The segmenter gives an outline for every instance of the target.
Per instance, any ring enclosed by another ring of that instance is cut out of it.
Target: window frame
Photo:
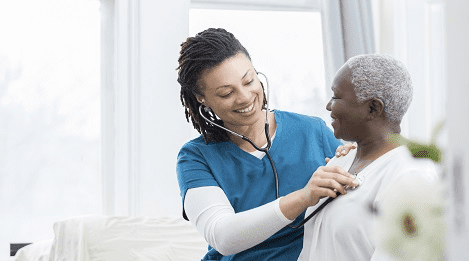
[[[101,44],[102,70],[102,162],[102,212],[106,215],[134,215],[138,213],[139,197],[138,189],[139,169],[138,159],[139,155],[139,98],[140,89],[139,78],[139,45],[140,41],[139,34],[140,29],[139,16],[139,0],[132,1],[128,0],[117,1],[113,0],[101,0],[102,14]]]
[[[292,1],[284,0],[270,0],[272,1],[264,0],[191,0],[191,8],[206,9],[223,9],[242,10],[265,11],[320,11],[321,9],[320,0],[290,0]]]
[[[180,214],[180,202],[175,175],[175,161],[178,149],[190,138],[190,130],[183,116],[184,112],[179,100],[176,68],[179,45],[187,37],[190,0],[182,0],[167,2],[148,0],[101,0],[103,18],[102,29],[102,138],[102,171],[101,175],[102,185],[102,214],[107,215],[130,216],[143,215],[147,216]],[[160,93],[171,96],[160,99]],[[171,128],[163,128],[161,123],[171,126]],[[174,133],[174,129],[181,130]]]

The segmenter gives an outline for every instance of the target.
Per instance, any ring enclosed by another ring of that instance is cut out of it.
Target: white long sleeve
[[[194,188],[187,191],[184,202],[184,208],[187,216],[191,222],[210,245],[223,255],[227,256],[241,252],[254,246],[264,241],[284,227],[292,222],[292,220],[287,219],[280,210],[279,199],[259,207],[244,212],[236,213],[230,203],[222,189],[214,186]]]

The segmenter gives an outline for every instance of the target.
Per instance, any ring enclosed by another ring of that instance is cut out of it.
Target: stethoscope
[[[268,158],[270,162],[274,175],[275,179],[276,193],[276,198],[279,199],[279,193],[278,176],[276,168],[272,158],[269,152],[271,145],[271,138],[269,132],[268,112],[270,88],[268,80],[266,76],[261,72],[257,72],[258,76],[260,74],[265,78],[267,90],[266,92],[267,98],[266,110],[265,133],[267,143],[266,147],[258,147],[255,143],[245,136],[230,130],[208,119],[202,112],[202,110],[208,112],[211,110],[202,104],[199,107],[199,112],[202,117],[209,123],[230,133],[237,136],[250,143],[257,151],[264,152]],[[289,226],[295,229],[301,227],[335,198],[330,197],[325,201],[312,213],[299,224],[294,226]],[[338,191],[336,194],[338,196],[342,194]],[[347,185],[344,189],[348,189]]]
[[[257,75],[261,74],[265,78],[267,90],[266,93],[267,97],[266,110],[265,108],[266,113],[265,128],[264,128],[267,141],[266,147],[260,147],[255,144],[252,140],[245,136],[230,130],[208,119],[202,112],[202,107],[207,113],[210,109],[206,107],[202,104],[199,107],[199,112],[202,117],[208,122],[213,125],[241,138],[249,143],[258,151],[264,152],[268,158],[270,162],[274,175],[275,179],[276,191],[276,198],[279,199],[279,192],[278,177],[276,168],[272,158],[269,152],[271,145],[271,138],[269,132],[268,112],[270,89],[268,80],[266,76],[261,72],[257,72]]]

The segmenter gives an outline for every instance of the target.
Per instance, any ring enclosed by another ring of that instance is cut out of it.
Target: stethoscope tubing
[[[230,133],[239,137],[248,142],[257,150],[265,153],[268,158],[272,168],[275,177],[276,193],[276,198],[279,198],[279,184],[277,171],[274,163],[269,151],[271,147],[271,138],[269,132],[269,124],[266,120],[265,127],[265,133],[267,140],[267,146],[264,148],[258,146],[251,140],[247,137],[245,136],[230,130],[208,119],[202,112],[202,107],[206,107],[200,104],[199,109],[199,113],[205,120],[211,124],[220,128]],[[266,109],[266,117],[268,117],[268,109]]]
[[[300,224],[294,226],[290,226],[295,229],[296,229],[301,227],[313,217],[320,211],[328,204],[334,200],[335,198],[333,197],[329,197],[317,208],[303,220]],[[340,195],[342,194],[340,192],[336,192],[336,198]]]
[[[310,214],[299,224],[295,226],[290,226],[293,228],[299,228],[301,227],[308,221],[313,217],[320,211],[328,204],[341,195],[342,195],[338,190],[336,193],[336,197],[330,197],[326,199],[323,203]],[[347,184],[345,187],[346,191],[349,187]]]

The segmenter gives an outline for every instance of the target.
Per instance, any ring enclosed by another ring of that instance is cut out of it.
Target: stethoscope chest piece
[[[354,188],[347,188],[350,190],[355,190],[359,188],[364,183],[366,176],[364,175],[353,175],[355,176],[354,179],[358,184],[358,186]]]

